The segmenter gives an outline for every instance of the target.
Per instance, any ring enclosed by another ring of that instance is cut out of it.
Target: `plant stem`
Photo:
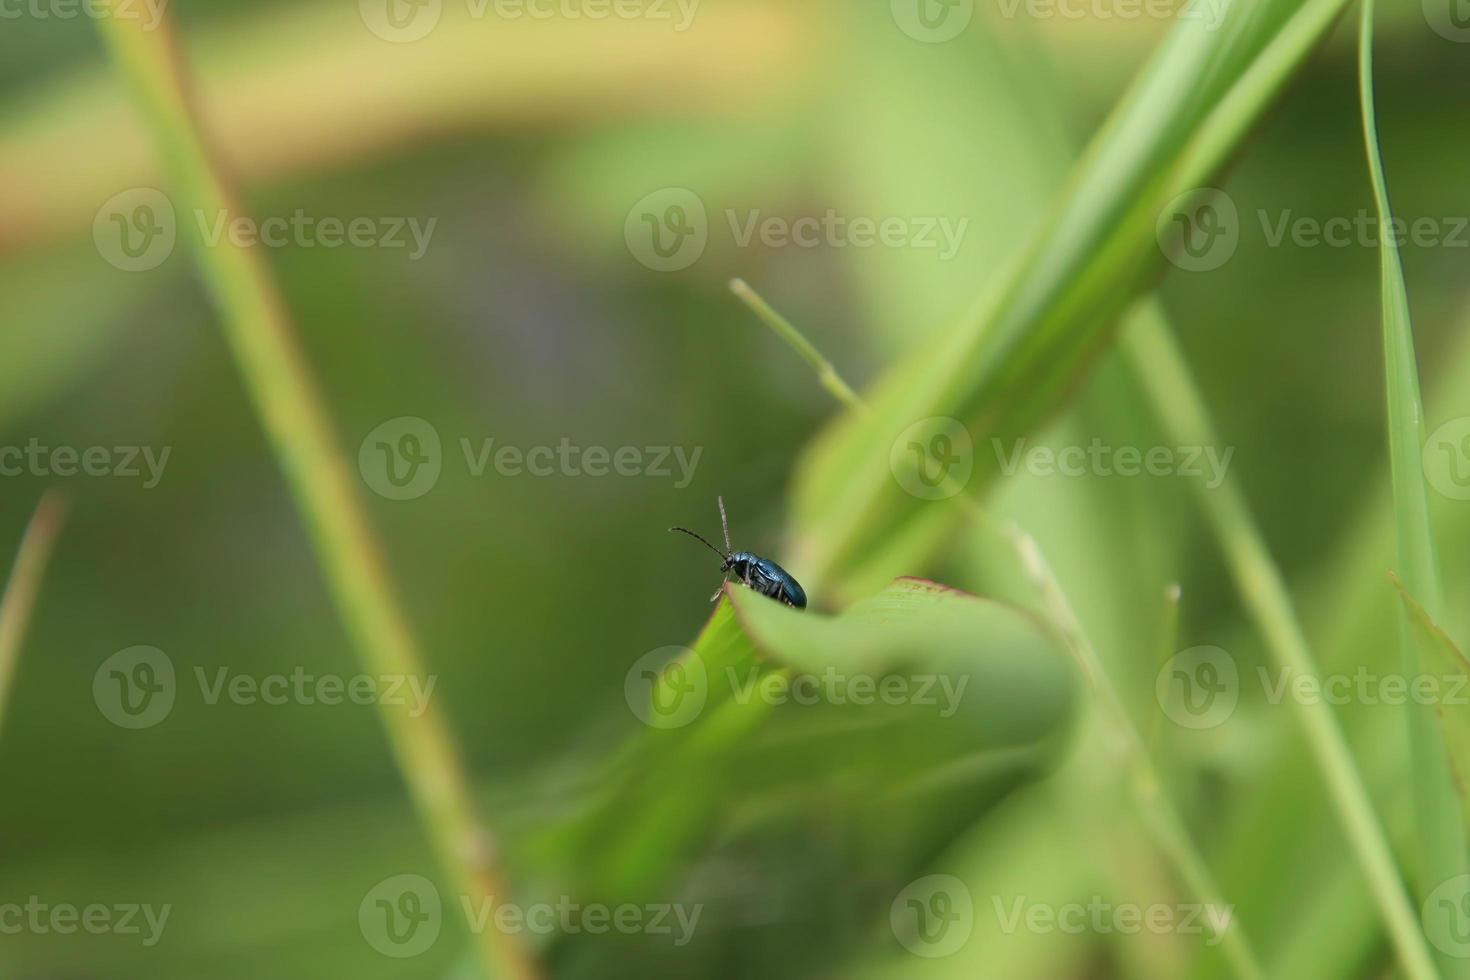
[[[41,583],[63,521],[65,508],[60,496],[54,490],[43,496],[32,516],[22,539],[12,571],[4,592],[0,597],[0,730],[3,730],[4,718],[24,636],[37,600]]]
[[[223,322],[226,336],[312,540],[334,600],[367,670],[378,675],[426,676],[421,652],[388,576],[382,548],[369,523],[351,471],[338,446],[305,360],[299,350],[283,299],[260,251],[234,242],[227,235],[215,245],[195,237],[196,258]],[[164,157],[181,213],[244,215],[236,194],[204,136],[168,16],[152,30],[140,19],[106,14],[96,19]],[[475,904],[509,895],[495,840],[480,817],[457,746],[433,701],[416,717],[405,706],[377,705],[400,769],[441,861],[465,899]],[[532,980],[541,970],[519,936],[488,927],[475,933],[480,959],[490,976]]]
[[[845,406],[859,412],[866,413],[869,409],[857,393],[843,380],[832,363],[788,320],[772,307],[741,278],[730,281],[729,288],[740,299],[805,361],[815,369],[820,384]]]

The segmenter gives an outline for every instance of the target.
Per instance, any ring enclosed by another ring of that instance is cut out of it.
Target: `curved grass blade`
[[[1053,622],[1104,707],[1114,739],[1128,746],[1134,766],[1134,802],[1156,844],[1164,851],[1194,896],[1208,907],[1225,908],[1218,883],[1187,833],[1182,819],[1162,790],[1162,781],[1151,760],[1150,753],[1053,574],[1034,540],[1013,526],[1006,533],[1025,570],[1052,613]],[[842,380],[836,370],[805,336],[745,283],[739,279],[731,287],[770,326],[816,368],[833,396],[855,410],[866,412],[868,407]],[[1232,966],[1239,976],[1252,980],[1265,976],[1244,929],[1230,922],[1221,937]],[[1172,637],[1177,628],[1179,589],[1175,584],[1166,591],[1163,642],[1172,650]],[[980,507],[963,496],[954,499],[971,516],[980,515]]]
[[[0,732],[3,732],[3,724],[23,639],[38,597],[41,583],[63,520],[64,506],[59,495],[53,491],[43,496],[28,524],[9,578],[0,601]]]
[[[371,673],[407,677],[427,675],[420,649],[386,571],[386,563],[306,363],[299,350],[284,300],[260,251],[226,239],[212,248],[196,237],[197,260],[244,379],[312,539],[322,570],[359,656]],[[509,894],[496,843],[478,810],[458,748],[434,700],[419,714],[380,699],[378,708],[401,772],[443,864],[460,895],[474,904]],[[97,23],[161,150],[180,209],[203,214],[245,214],[216,157],[202,134],[182,58],[167,13],[156,27],[106,10]],[[476,948],[488,976],[532,980],[542,973],[522,934],[506,931],[498,927],[476,930]]]
[[[1352,756],[1330,711],[1321,705],[1302,712],[1315,763],[1321,771],[1402,961],[1414,977],[1433,975],[1427,947],[1418,931],[1389,847]],[[1313,661],[1284,584],[1238,491],[1231,486],[1225,496],[1202,495],[1207,517],[1223,547],[1236,583],[1278,661],[1294,670],[1312,672]],[[1184,445],[1219,445],[1210,432],[1202,402],[1156,308],[1148,307],[1141,318],[1148,322],[1149,337],[1141,337],[1126,350],[1152,385],[1145,385],[1167,426]],[[886,478],[881,445],[864,445],[863,419],[847,418],[815,448],[818,455],[807,471],[809,490],[822,476],[840,479],[864,469],[864,479]],[[1262,84],[1312,32],[1321,30],[1332,20],[1326,11],[1302,9],[1287,22],[1222,110],[1226,116],[1241,112],[1246,102],[1258,102],[1268,87]],[[920,388],[926,361],[921,356],[894,372],[879,390],[901,398],[905,390]],[[910,502],[899,504],[926,515],[932,527],[947,516],[944,509]],[[894,547],[896,535],[869,545],[868,555]],[[1206,128],[1205,147],[1223,130]],[[927,545],[913,544],[911,534],[909,555],[921,553]],[[1196,162],[1209,154],[1193,151],[1186,157]],[[844,565],[843,581],[853,580],[855,574]],[[1175,414],[1181,404],[1185,410],[1182,422]]]
[[[1406,973],[1417,980],[1430,980],[1436,975],[1428,947],[1409,902],[1383,828],[1331,705],[1321,700],[1294,699],[1294,705],[1321,774],[1372,891]],[[1316,676],[1320,673],[1280,572],[1264,542],[1239,488],[1229,476],[1212,492],[1197,483],[1193,488],[1202,510],[1222,546],[1248,610],[1279,666],[1294,675]],[[1189,445],[1221,445],[1182,355],[1156,307],[1150,306],[1125,335],[1125,346],[1170,438]]]
[[[835,616],[795,611],[733,583],[692,648],[649,681],[648,698],[634,709],[648,726],[616,761],[611,787],[573,827],[551,833],[546,855],[568,862],[579,893],[626,897],[665,895],[673,876],[735,825],[792,812],[840,812],[890,847],[907,851],[919,840],[937,847],[1017,783],[1040,772],[1061,746],[1072,717],[1075,678],[1054,637],[1038,621],[1016,609],[919,580],[905,579]],[[915,806],[915,800],[939,797],[945,806]],[[913,696],[885,698],[885,685]]]
[[[1395,234],[1379,236],[1383,339],[1389,449],[1399,562],[1408,610],[1401,634],[1405,676],[1417,679],[1425,669],[1423,626],[1442,617],[1443,598],[1428,508],[1428,496],[1422,458],[1426,434],[1405,278]],[[1470,873],[1470,854],[1467,850],[1465,812],[1455,789],[1450,759],[1436,726],[1432,707],[1410,699],[1405,706],[1412,765],[1418,852],[1417,879],[1421,898],[1429,893],[1438,881]],[[1373,0],[1362,0],[1359,42],[1359,89],[1365,146],[1380,228],[1392,227],[1392,213],[1380,150],[1373,90]],[[1446,976],[1470,977],[1470,962],[1441,951],[1438,964]],[[1424,603],[1421,609],[1407,597],[1411,594]]]
[[[1138,732],[1121,698],[1034,539],[1015,528],[1011,533],[1023,564],[1098,697],[1111,740],[1124,745],[1132,767],[1131,786],[1134,803],[1154,842],[1163,850],[1186,885],[1192,899],[1211,909],[1231,909],[1212,871],[1190,837],[1184,821],[1167,796],[1142,735]],[[1247,980],[1262,980],[1266,976],[1246,932],[1233,918],[1227,920],[1218,936],[1235,974]],[[1169,601],[1170,621],[1177,610],[1177,588]]]
[[[942,512],[903,491],[890,469],[890,452],[911,425],[935,417],[950,418],[984,438],[1014,439],[1028,433],[1066,398],[1111,336],[1114,325],[1164,261],[1156,235],[1158,224],[1176,214],[1187,219],[1192,192],[1219,170],[1345,6],[1345,0],[1234,0],[1217,31],[1198,21],[1183,21],[1168,37],[1092,143],[1038,234],[1021,250],[1011,271],[956,327],[895,371],[870,394],[871,417],[846,417],[814,447],[799,475],[792,524],[799,530],[794,562],[819,590],[860,575],[865,557],[897,535],[940,533]],[[982,489],[996,477],[997,462],[987,454],[976,454],[968,490]]]

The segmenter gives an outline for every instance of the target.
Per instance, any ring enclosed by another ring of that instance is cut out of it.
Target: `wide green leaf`
[[[663,895],[675,870],[728,835],[758,835],[756,828],[806,821],[819,812],[861,831],[874,854],[899,855],[905,862],[938,848],[1021,781],[1042,771],[1063,743],[1074,708],[1074,671],[1051,631],[1024,611],[916,579],[903,579],[836,616],[797,611],[733,584],[693,646],[661,665],[639,662],[629,671],[629,710],[647,726],[616,755],[606,791],[571,825],[549,833],[547,852],[567,861],[579,893],[621,897]]]

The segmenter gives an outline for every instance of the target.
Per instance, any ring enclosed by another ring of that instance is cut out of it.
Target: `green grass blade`
[[[1443,618],[1443,598],[1428,508],[1428,498],[1422,456],[1426,434],[1406,284],[1395,234],[1380,235],[1383,340],[1389,449],[1400,573],[1406,591],[1423,604],[1423,615],[1433,622]],[[1410,699],[1405,706],[1409,730],[1418,850],[1417,877],[1421,899],[1440,881],[1470,872],[1470,857],[1466,844],[1465,816],[1454,785],[1451,763],[1435,722],[1433,707]],[[1359,87],[1365,146],[1380,228],[1391,228],[1392,214],[1380,150],[1373,91],[1373,0],[1363,0],[1359,41]],[[1401,631],[1405,675],[1415,679],[1426,669],[1416,642],[1415,616],[1407,614]],[[1470,977],[1470,963],[1443,952],[1439,963],[1446,976]]]
[[[806,362],[816,371],[819,383],[843,405],[855,411],[863,412],[867,410],[860,397],[845,381],[832,363],[822,355],[806,336],[777,311],[742,279],[731,280],[730,289],[744,303]]]
[[[1160,626],[1156,646],[1156,662],[1160,668],[1179,650],[1179,621],[1182,590],[1178,583],[1171,583],[1165,590]],[[1155,752],[1159,744],[1164,716],[1161,711],[1151,711],[1147,725],[1147,746],[1151,754]]]
[[[1033,538],[1014,527],[1005,529],[1023,567],[1051,612],[1052,619],[1104,707],[1112,738],[1128,746],[1135,775],[1131,783],[1136,807],[1152,839],[1173,865],[1194,898],[1210,907],[1225,907],[1220,888],[1202,855],[1193,843],[1177,810],[1163,791],[1163,781],[1142,738],[1056,579]],[[742,280],[737,280],[731,287],[769,325],[818,370],[825,386],[837,399],[858,412],[870,411],[811,342]],[[1244,928],[1233,922],[1221,938],[1232,968],[1244,980],[1257,980],[1265,975]],[[1162,642],[1171,649],[1177,628],[1180,588],[1173,584],[1166,590]],[[991,526],[978,505],[963,495],[950,498],[985,529]]]
[[[846,418],[813,449],[798,480],[793,525],[799,529],[794,563],[818,586],[858,574],[865,557],[935,516],[936,510],[902,490],[889,471],[890,451],[908,427],[928,418],[951,418],[980,435],[1004,440],[1028,434],[1069,396],[1110,337],[1114,326],[1164,261],[1156,235],[1160,217],[1183,212],[1181,196],[1213,178],[1344,8],[1346,0],[1235,0],[1218,31],[1195,21],[1179,23],[1092,142],[1037,234],[1019,251],[1011,272],[953,329],[890,375],[867,399],[875,411],[870,418]],[[996,475],[996,461],[978,453],[968,490],[983,489]]]
[[[261,252],[226,238],[214,247],[195,237],[198,264],[223,322],[223,329],[311,537],[327,582],[362,661],[371,673],[406,677],[427,675],[419,647],[387,573],[385,559],[296,339],[283,300]],[[442,862],[461,894],[473,902],[509,895],[495,841],[479,814],[456,743],[433,701],[416,717],[407,705],[377,704],[401,771]],[[100,15],[96,21],[163,155],[181,212],[246,214],[201,132],[181,56],[167,16],[155,30],[139,19]],[[489,927],[476,933],[483,967],[491,976],[524,979],[540,976],[539,967],[520,936]]]
[[[1437,975],[1416,914],[1406,893],[1383,827],[1331,706],[1324,700],[1293,699],[1292,703],[1358,861],[1365,874],[1405,973],[1416,980],[1430,980]],[[1228,477],[1212,491],[1197,483],[1192,487],[1206,518],[1222,546],[1233,577],[1250,614],[1279,667],[1296,675],[1318,676],[1320,672],[1290,600],[1285,581],[1270,554],[1235,481]],[[1149,306],[1124,334],[1124,349],[1135,366],[1137,376],[1155,404],[1157,416],[1171,439],[1182,445],[1221,445],[1182,355],[1156,307]]]
[[[1422,665],[1427,674],[1441,682],[1450,682],[1450,691],[1460,690],[1470,678],[1470,663],[1452,640],[1399,581],[1395,580]],[[1455,786],[1460,796],[1461,804],[1470,813],[1470,710],[1462,700],[1454,701],[1446,698],[1435,713],[1439,721]]]
[[[1440,617],[1443,601],[1428,510],[1428,498],[1422,463],[1425,426],[1405,280],[1396,235],[1385,234],[1379,249],[1390,460],[1403,583],[1421,601],[1430,617]],[[1372,76],[1373,0],[1364,0],[1359,50],[1360,92],[1366,152],[1379,219],[1383,228],[1389,228],[1392,217],[1378,140]]]
[[[630,707],[647,726],[621,752],[598,800],[577,820],[549,832],[536,850],[550,862],[563,862],[580,895],[651,898],[666,893],[675,873],[718,841],[737,833],[742,810],[773,819],[786,808],[836,816],[901,848],[954,833],[956,808],[975,814],[994,804],[1016,781],[1037,775],[1063,747],[1075,704],[1075,675],[1051,633],[1021,610],[916,579],[903,579],[834,616],[792,610],[733,583],[690,649],[633,677]],[[950,714],[919,698],[895,701],[863,693],[918,675],[954,683]]]
[[[0,597],[0,731],[3,731],[3,723],[24,636],[38,597],[41,583],[62,523],[64,507],[59,496],[53,492],[44,496],[30,519],[4,592]]]
[[[1113,741],[1125,745],[1133,769],[1131,787],[1134,802],[1149,833],[1173,865],[1186,886],[1191,899],[1209,908],[1230,908],[1212,871],[1194,844],[1179,813],[1164,792],[1163,784],[1146,746],[1088,636],[1075,615],[1048,563],[1033,538],[1013,529],[1013,539],[1023,565],[1044,600],[1054,620],[1091,683],[1104,710]],[[1244,980],[1260,980],[1266,975],[1243,926],[1232,920],[1219,937],[1233,971]],[[1169,609],[1176,610],[1177,595],[1172,595]]]

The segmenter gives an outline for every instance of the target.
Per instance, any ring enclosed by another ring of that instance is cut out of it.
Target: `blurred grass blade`
[[[1427,945],[1405,891],[1391,849],[1360,772],[1331,707],[1325,700],[1291,699],[1315,759],[1371,889],[1405,972],[1416,980],[1429,980],[1436,975]],[[1202,483],[1191,484],[1201,508],[1221,544],[1240,593],[1279,668],[1295,676],[1321,676],[1290,600],[1290,594],[1236,483],[1228,476],[1212,491]],[[1169,438],[1181,445],[1217,446],[1221,443],[1180,351],[1155,304],[1148,305],[1124,335],[1124,346]]]
[[[1442,683],[1450,680],[1449,690],[1460,690],[1470,679],[1470,663],[1444,630],[1438,626],[1402,583],[1395,580],[1418,654],[1421,669]],[[1439,719],[1441,735],[1447,750],[1447,756],[1464,813],[1470,813],[1470,708],[1461,700],[1456,703],[1441,703],[1435,715]]]
[[[43,496],[28,524],[3,594],[0,598],[0,732],[3,732],[4,719],[25,633],[39,595],[40,588],[64,515],[64,506],[59,495],[53,491]]]
[[[692,772],[718,765],[721,751],[736,750],[741,734],[760,724],[764,716],[758,704],[745,711],[732,705],[733,687],[724,681],[727,670],[747,671],[758,659],[749,637],[736,621],[732,606],[722,598],[692,646],[667,664],[647,665],[633,681],[648,683],[647,697],[629,707],[648,727],[623,743],[586,816],[549,833],[534,856],[550,865],[574,855],[569,873],[578,883],[580,893],[654,899],[680,863],[712,828],[704,792],[669,773]]]
[[[834,588],[862,579],[857,564],[891,547],[900,535],[908,538],[907,556],[923,554],[944,527],[950,510],[905,499],[888,486],[886,504],[874,506],[895,515],[888,526],[866,525],[861,503],[844,514],[827,504],[858,483],[895,484],[885,458],[903,426],[933,414],[948,378],[946,358],[963,358],[966,340],[950,338],[948,350],[921,352],[883,381],[872,401],[876,410],[870,418],[846,418],[815,447],[803,476],[796,525],[803,535],[809,524],[825,522],[824,532],[835,540],[858,541],[868,535],[864,554],[845,554],[825,547],[816,534],[799,539],[794,564],[802,575],[820,583],[825,572],[842,576]],[[1304,705],[1300,713],[1313,753],[1400,958],[1411,977],[1433,977],[1433,965],[1366,786],[1329,707]],[[1229,562],[1234,579],[1279,663],[1298,673],[1315,674],[1315,665],[1280,575],[1238,490],[1229,484],[1218,494],[1202,493],[1202,505]],[[1179,154],[1176,173],[1198,173],[1204,161],[1215,160],[1241,120],[1264,107],[1268,95],[1338,12],[1309,4],[1287,17],[1237,84],[1199,126],[1199,138]],[[1202,402],[1156,306],[1144,306],[1129,351],[1163,422],[1180,445],[1216,445]],[[1003,402],[979,417],[979,430],[989,436],[1017,420]],[[1103,297],[1099,303],[1076,305],[1074,316],[1102,320],[1113,298]],[[1187,64],[1172,60],[1180,88],[1189,89]],[[976,477],[984,485],[988,460],[976,459]],[[1171,74],[1156,67],[1141,84]],[[1140,251],[1154,248],[1152,225]],[[967,432],[977,427],[974,418],[963,418]],[[1168,217],[1171,208],[1160,206],[1160,221]],[[869,504],[886,491],[874,490]],[[914,542],[928,533],[928,542]]]
[[[1183,820],[1163,789],[1163,784],[1145,744],[1119,694],[1035,540],[1017,528],[1011,528],[1011,537],[1024,567],[1093,688],[1103,710],[1101,723],[1108,729],[1108,741],[1125,746],[1132,768],[1130,783],[1134,804],[1156,845],[1163,851],[1186,886],[1190,900],[1207,908],[1234,909],[1234,903],[1227,903],[1212,871],[1190,837]],[[1244,927],[1232,918],[1217,937],[1236,975],[1247,980],[1261,980],[1266,976]],[[1177,587],[1167,603],[1172,615],[1177,612]]]
[[[1156,646],[1156,663],[1160,670],[1179,650],[1179,622],[1182,587],[1177,583],[1172,583],[1164,589],[1162,611]],[[1162,710],[1150,711],[1147,726],[1146,744],[1151,756],[1158,747],[1163,719]]]
[[[297,342],[282,298],[261,252],[226,238],[211,247],[194,227],[196,258],[225,326],[225,334],[309,531],[330,589],[367,671],[380,676],[424,677],[427,673],[416,641],[388,577],[382,553]],[[204,139],[185,78],[186,72],[167,15],[156,28],[112,11],[96,20],[163,153],[179,213],[246,214]],[[473,903],[510,894],[500,866],[497,845],[480,818],[456,744],[432,699],[416,717],[407,704],[377,703],[400,768],[443,863],[461,895]],[[541,971],[519,935],[488,928],[475,931],[483,967],[492,977],[533,978]]]
[[[533,110],[578,126],[640,116],[665,102],[670,85],[678,84],[685,100],[721,116],[743,118],[786,100],[785,91],[801,69],[804,52],[821,41],[817,21],[808,10],[774,0],[749,0],[739,4],[702,5],[690,30],[671,33],[649,19],[610,18],[593,24],[572,19],[498,18],[497,31],[482,30],[471,3],[436,4],[439,28],[415,44],[388,44],[362,25],[355,3],[300,3],[241,6],[190,23],[199,89],[208,93],[219,145],[242,181],[277,186],[313,173],[346,171],[456,133],[516,130]],[[44,85],[9,87],[0,109],[0,179],[8,192],[0,198],[0,255],[75,236],[89,226],[98,203],[116,191],[119,182],[152,187],[162,178],[145,133],[127,113],[126,95],[89,60],[62,59]],[[6,38],[26,44],[20,25],[7,18]],[[601,93],[595,105],[585,98],[589,90]]]
[[[647,726],[619,759],[608,791],[575,826],[549,832],[543,854],[568,863],[579,893],[651,899],[666,893],[675,870],[692,862],[714,840],[728,837],[742,812],[773,820],[792,811],[852,822],[868,839],[898,849],[945,845],[956,827],[965,826],[1020,781],[1036,775],[1063,746],[1075,705],[1074,674],[1048,630],[1021,610],[919,580],[903,579],[836,616],[794,611],[733,583],[692,648],[648,679],[648,696],[633,708]],[[938,706],[918,697],[898,700],[878,696],[884,685],[931,677]],[[802,685],[808,685],[820,695],[807,700]]]
[[[985,294],[957,326],[887,377],[867,399],[875,411],[869,418],[847,416],[815,446],[799,476],[792,525],[797,536],[794,564],[819,589],[860,576],[863,562],[897,535],[932,533],[942,517],[926,501],[905,493],[889,468],[908,458],[890,452],[911,427],[928,419],[951,419],[984,437],[1004,440],[1026,435],[1067,397],[1108,339],[1115,322],[1155,274],[1163,259],[1157,228],[1175,215],[1185,219],[1195,191],[1221,168],[1345,6],[1345,0],[1234,0],[1216,31],[1197,19],[1179,22],[1091,144],[1037,235],[1020,252],[1000,287]],[[970,489],[981,489],[995,477],[998,463],[989,452],[974,454]]]
[[[816,371],[819,383],[843,405],[858,412],[867,412],[866,407],[859,396],[845,381],[835,367],[806,336],[777,311],[741,278],[731,280],[730,289],[744,303],[806,362]]]
[[[1423,603],[1423,615],[1433,622],[1443,616],[1442,591],[1428,509],[1428,497],[1422,459],[1426,433],[1406,287],[1396,234],[1379,235],[1384,360],[1389,448],[1399,565],[1405,590]],[[1405,706],[1411,753],[1417,839],[1417,881],[1421,898],[1438,882],[1470,872],[1464,812],[1456,793],[1445,745],[1436,729],[1432,707],[1410,699]],[[1373,88],[1373,0],[1363,0],[1359,41],[1359,86],[1364,140],[1380,229],[1391,229],[1393,218],[1379,146]],[[1418,678],[1424,668],[1415,639],[1415,617],[1408,615],[1401,629],[1404,672],[1408,678]],[[1438,962],[1447,976],[1470,977],[1470,962],[1442,953]]]

